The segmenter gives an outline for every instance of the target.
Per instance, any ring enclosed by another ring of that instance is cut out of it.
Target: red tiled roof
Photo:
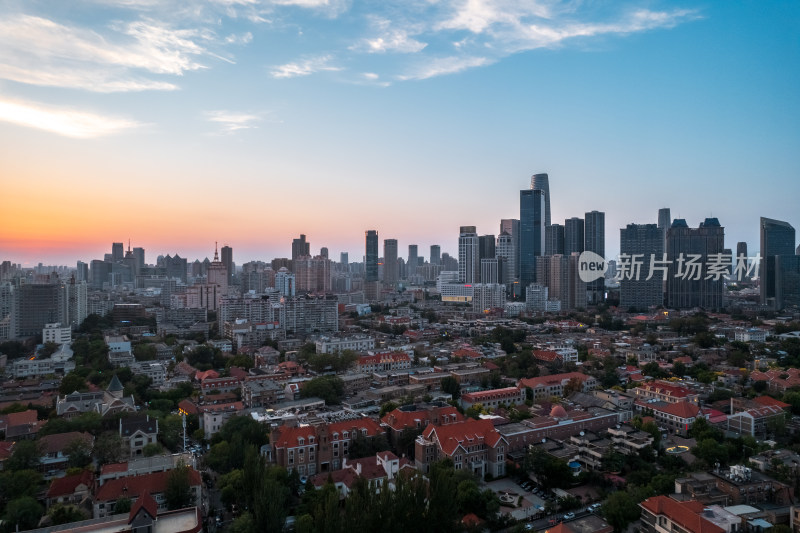
[[[552,362],[563,357],[555,351],[547,350],[534,350],[533,355],[536,359],[548,362]]]
[[[126,472],[128,469],[128,462],[122,462],[120,463],[115,463],[103,465],[101,468],[101,475],[113,473]]]
[[[424,427],[433,419],[439,418],[441,425],[441,419],[446,416],[449,420],[460,421],[464,421],[464,415],[458,412],[456,408],[451,406],[439,407],[427,410],[404,411],[398,408],[385,415],[380,421],[392,428],[395,431],[400,431],[406,428],[413,428],[417,427],[417,421],[420,421],[420,427]]]
[[[118,499],[124,496],[132,499],[137,498],[145,492],[152,493],[163,493],[166,489],[167,481],[171,471],[165,471],[148,474],[118,478],[106,481],[98,490],[95,499],[100,502],[113,501]],[[184,467],[189,469],[189,476],[190,486],[197,486],[201,484],[201,478],[199,473],[191,467]]]
[[[13,447],[15,443],[14,441],[0,441],[0,461],[3,461],[11,456]]]
[[[591,376],[577,372],[570,372],[547,376],[521,379],[519,383],[521,387],[526,387],[535,388],[539,386],[545,386],[565,383],[574,378],[580,379],[582,381],[588,380]]]
[[[670,403],[664,406],[660,406],[654,409],[677,417],[686,419],[689,418],[696,417],[700,411],[699,407],[697,405],[687,402],[678,402],[676,403]]]
[[[199,410],[196,404],[190,400],[186,399],[180,401],[178,407],[183,410],[190,414],[198,414]]]
[[[158,505],[149,492],[145,491],[136,501],[131,508],[129,515],[129,525],[134,519],[139,511],[143,509],[150,517],[154,519],[157,517]]]
[[[328,425],[328,429],[329,433],[348,431],[352,430],[354,428],[360,432],[363,428],[367,430],[367,436],[375,436],[384,432],[384,431],[377,422],[370,418],[362,418],[355,420],[348,420],[332,423]]]
[[[469,348],[459,348],[452,353],[453,357],[466,358],[471,359],[475,359],[483,357],[483,354],[473,349]]]
[[[644,501],[639,505],[656,516],[664,516],[690,533],[724,533],[725,530],[701,516],[704,506],[698,501],[679,502],[666,496],[655,496]]]
[[[773,406],[778,407],[785,410],[792,406],[786,403],[768,396],[758,396],[752,400],[764,406]]]
[[[91,489],[94,477],[92,473],[86,469],[77,474],[54,479],[51,484],[47,492],[47,498],[55,498],[63,496],[67,496],[75,493],[76,488],[80,485],[84,485],[89,489]]]
[[[639,387],[644,390],[679,398],[695,394],[695,393],[687,388],[666,383],[662,381],[656,381],[656,382],[644,384]]]
[[[462,422],[441,426],[436,426],[430,425],[424,430],[423,435],[427,438],[431,438],[435,435],[443,452],[448,455],[452,455],[458,447],[460,445],[464,444],[468,445],[472,442],[476,443],[482,440],[490,447],[494,447],[502,437],[496,429],[490,420],[479,420],[469,419]]]
[[[14,413],[10,413],[6,415],[8,426],[10,427],[29,424],[35,424],[37,421],[37,410],[26,410],[26,411]]]
[[[195,375],[195,379],[201,382],[207,379],[212,379],[219,378],[219,373],[212,369],[204,371],[198,371]]]
[[[88,433],[75,431],[70,432],[47,435],[39,439],[42,444],[42,453],[56,453],[64,450],[68,445],[74,441],[79,440],[83,442],[91,448],[94,439],[92,435]]]
[[[516,387],[506,387],[506,388],[486,390],[462,394],[461,398],[467,401],[473,402],[485,399],[491,399],[516,395],[520,393],[520,389]]]
[[[308,443],[311,436],[316,436],[316,431],[314,426],[307,426],[293,427],[281,426],[276,431],[275,441],[273,443],[274,448],[281,448],[294,447],[298,446],[298,438],[303,438],[306,443]]]

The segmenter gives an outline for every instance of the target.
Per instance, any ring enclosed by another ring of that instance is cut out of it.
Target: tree
[[[123,459],[123,440],[117,432],[113,431],[106,431],[101,434],[95,442],[94,451],[94,455],[100,465],[119,462]]]
[[[9,471],[32,470],[38,467],[42,454],[37,441],[23,440],[18,442],[14,445],[12,454],[5,464],[5,469]]]
[[[626,491],[617,491],[612,493],[602,508],[602,514],[616,532],[624,531],[629,524],[639,518],[641,510],[638,504],[649,495],[649,490],[634,489],[630,489]]]
[[[87,513],[74,505],[66,505],[58,503],[51,507],[47,514],[51,521],[52,525],[57,525],[86,520],[88,517]]]
[[[88,390],[86,383],[85,378],[73,371],[68,373],[63,377],[59,388],[59,392],[66,395],[76,391],[83,392]]]
[[[90,446],[83,438],[76,438],[68,443],[63,451],[69,458],[68,463],[70,467],[77,468],[83,468],[90,464],[92,459],[91,455],[92,451]]]
[[[192,503],[192,497],[189,468],[181,462],[168,474],[166,487],[164,495],[169,510],[174,510],[189,507]]]
[[[460,385],[456,379],[451,376],[447,376],[441,380],[441,390],[446,393],[451,395],[454,400],[458,399],[460,395]]]
[[[12,528],[18,525],[20,530],[31,529],[36,527],[44,511],[43,507],[31,496],[25,496],[10,501],[6,507],[5,520]]]
[[[122,497],[116,501],[113,512],[114,514],[118,514],[129,513],[132,507],[132,503],[130,499],[125,497]]]
[[[301,397],[305,398],[314,397],[318,397],[324,400],[326,404],[339,404],[344,395],[344,384],[342,380],[336,376],[319,376],[305,383],[301,390]]]
[[[163,450],[162,446],[158,442],[154,443],[147,443],[142,450],[144,457],[150,457],[161,454]]]

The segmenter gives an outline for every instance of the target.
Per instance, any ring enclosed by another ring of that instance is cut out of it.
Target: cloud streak
[[[219,126],[221,133],[228,134],[232,134],[241,130],[259,128],[256,124],[262,120],[261,116],[257,114],[253,114],[221,110],[205,112],[205,116],[207,120]]]
[[[320,56],[321,57],[312,58],[273,67],[271,71],[271,77],[279,79],[285,79],[310,75],[320,71],[336,71],[343,70],[339,67],[333,66],[329,64],[332,58],[330,55]]]
[[[111,135],[135,128],[140,127],[140,123],[128,119],[106,116],[90,112],[71,109],[56,108],[36,103],[10,100],[0,100],[0,120],[21,126],[37,129],[76,139],[87,139]]]
[[[196,58],[208,54],[202,43],[210,38],[199,30],[174,29],[165,24],[149,20],[140,20],[114,26],[111,39],[94,31],[64,25],[42,17],[26,15],[15,15],[0,21],[0,77],[20,83],[89,90],[95,92],[117,92],[151,90],[172,90],[178,87],[172,82],[150,79],[148,74],[180,76],[187,72],[206,68]]]

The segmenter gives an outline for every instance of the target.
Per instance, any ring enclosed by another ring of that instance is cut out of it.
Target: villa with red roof
[[[636,400],[634,406],[638,412],[651,413],[655,419],[657,424],[668,429],[670,433],[682,436],[687,436],[688,431],[697,418],[708,418],[708,413],[703,412],[697,404],[686,402],[668,403],[663,401],[651,399],[646,401]]]
[[[671,533],[675,531],[690,533],[725,533],[727,531],[704,516],[705,505],[695,500],[680,502],[665,496],[656,496],[647,499],[639,504],[642,510],[640,523],[642,531],[649,533]]]
[[[645,383],[632,390],[636,395],[637,399],[644,400],[654,399],[668,403],[672,403],[687,402],[695,405],[699,405],[699,395],[690,389],[664,381],[659,380],[653,382]]]
[[[463,409],[467,409],[477,404],[481,404],[484,408],[495,409],[501,405],[514,406],[524,403],[526,398],[525,388],[515,387],[505,387],[507,388],[494,389],[461,394],[460,403]]]
[[[518,385],[520,389],[530,388],[533,392],[533,397],[535,400],[546,399],[552,396],[563,396],[564,388],[572,379],[580,380],[583,384],[581,392],[589,392],[597,387],[597,380],[592,376],[578,372],[571,372],[533,378],[525,378],[520,380]]]
[[[448,405],[438,406],[432,405],[421,408],[412,405],[399,407],[388,413],[381,420],[381,425],[389,429],[389,436],[393,443],[397,444],[397,439],[404,430],[409,429],[421,432],[428,424],[443,425],[464,421],[464,416],[455,407]]]
[[[165,494],[169,477],[172,471],[163,471],[143,475],[131,476],[108,480],[97,490],[93,507],[93,518],[101,518],[112,515],[117,501],[122,498],[129,498],[134,505],[139,497],[146,493],[151,494],[156,503],[158,511],[165,511],[167,507]],[[183,466],[189,470],[189,482],[193,506],[201,507],[202,495],[202,480],[199,472],[188,466]]]
[[[48,489],[46,496],[46,502],[48,510],[53,505],[58,503],[65,504],[73,504],[77,505],[89,498],[90,498],[94,483],[94,475],[89,470],[82,470],[80,473],[69,476],[54,479]]]
[[[407,369],[411,367],[411,359],[405,352],[393,352],[391,353],[385,353],[368,356],[360,357],[357,363],[357,371],[363,373],[367,373],[391,371]]]
[[[343,460],[348,455],[350,443],[359,437],[373,438],[384,433],[384,429],[376,422],[368,417],[329,423],[324,423],[294,427],[280,426],[271,432],[268,455],[268,460],[291,471],[296,469],[300,476],[312,476],[318,473],[332,472],[342,468]]]
[[[415,441],[415,461],[417,469],[424,473],[428,472],[431,464],[448,457],[453,461],[455,469],[468,469],[482,479],[484,475],[501,476],[505,475],[505,460],[510,444],[495,428],[491,420],[480,420],[468,419],[462,422],[441,426],[429,425]]]

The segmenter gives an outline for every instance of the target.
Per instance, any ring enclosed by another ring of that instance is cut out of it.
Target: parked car
[[[598,503],[597,503],[590,505],[587,509],[588,511],[593,513],[597,511],[601,508],[602,504]]]
[[[570,520],[575,518],[575,514],[573,512],[569,512],[563,515],[563,520]]]

